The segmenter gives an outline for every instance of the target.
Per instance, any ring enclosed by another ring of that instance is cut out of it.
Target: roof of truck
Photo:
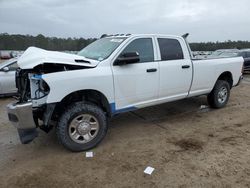
[[[151,36],[163,37],[178,38],[182,38],[181,36],[173,35],[159,34],[116,34],[114,35],[108,35],[105,37],[136,37]]]

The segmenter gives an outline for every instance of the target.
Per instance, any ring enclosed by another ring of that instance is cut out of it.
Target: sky
[[[188,32],[190,35],[189,42],[196,42],[218,41],[233,40],[246,40],[250,41],[250,18],[249,14],[250,0],[153,0],[134,0],[130,1],[118,0],[0,0],[0,33],[37,35],[42,34],[46,36],[61,37],[65,38],[70,37],[81,37],[85,38],[94,37],[99,37],[103,34],[129,33],[136,34],[141,33],[181,35]]]

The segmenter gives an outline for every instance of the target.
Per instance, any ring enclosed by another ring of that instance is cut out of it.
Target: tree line
[[[0,33],[0,50],[18,50],[23,51],[21,50],[26,50],[28,47],[33,46],[49,50],[64,51],[68,51],[66,50],[73,51],[78,51],[86,46],[96,40],[95,38],[90,38],[86,39],[82,38],[64,38],[50,37],[46,37],[41,34],[40,34],[36,36],[27,35],[13,34],[11,35],[6,33],[2,33],[1,35]]]
[[[218,49],[230,49],[234,48],[241,49],[250,48],[250,42],[248,41],[232,41],[228,40],[230,41],[220,42],[208,42],[194,43],[190,43],[190,48],[191,46],[192,51],[214,51]]]
[[[0,50],[24,50],[31,46],[34,46],[49,50],[64,51],[78,51],[80,50],[89,44],[96,40],[96,38],[87,38],[89,39],[81,38],[67,38],[47,37],[43,36],[45,35],[40,34],[36,36],[27,35],[13,34],[4,33],[0,34]],[[194,51],[213,51],[219,49],[236,48],[241,49],[246,48],[250,48],[250,42],[248,41],[232,41],[228,40],[230,41],[220,42],[208,42],[194,43],[190,43],[191,49]]]

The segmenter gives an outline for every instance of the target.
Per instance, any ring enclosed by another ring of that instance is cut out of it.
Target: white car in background
[[[8,96],[15,95],[17,92],[17,90],[15,82],[15,74],[16,70],[18,67],[17,62],[17,58],[12,58],[14,59],[11,59],[2,63],[0,63],[0,96]]]
[[[237,49],[219,49],[217,50],[213,52],[211,52],[213,53],[205,57],[208,58],[217,58],[225,56],[221,54],[226,53],[237,53],[241,51]]]

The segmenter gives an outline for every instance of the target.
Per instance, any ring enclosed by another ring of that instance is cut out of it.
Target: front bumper
[[[38,133],[36,129],[36,125],[34,121],[32,107],[32,102],[28,102],[26,103],[19,104],[17,103],[12,103],[7,105],[7,109],[9,121],[17,128],[21,142],[24,144],[31,142],[34,138],[38,136]]]

